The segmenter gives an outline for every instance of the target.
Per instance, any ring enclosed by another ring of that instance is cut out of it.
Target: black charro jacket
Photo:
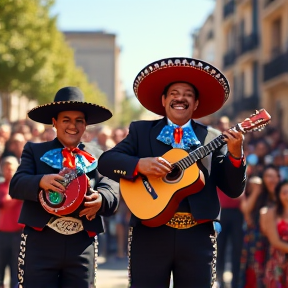
[[[159,120],[149,121],[139,121],[131,123],[128,136],[121,142],[113,148],[103,153],[99,159],[98,168],[100,173],[114,180],[119,182],[121,177],[132,180],[136,166],[140,158],[161,156],[171,149],[173,149],[171,145],[167,145],[156,139],[167,122],[166,117]],[[239,197],[245,188],[246,178],[246,167],[243,162],[238,169],[232,164],[227,154],[227,144],[225,146],[216,150],[201,160],[198,165],[204,174],[205,178],[205,187],[199,192],[188,196],[190,211],[197,220],[209,219],[214,220],[219,216],[220,210],[220,206],[216,189],[217,185],[228,197],[234,198]],[[219,135],[219,131],[196,122],[191,122],[195,133],[202,145],[208,141],[209,142]],[[135,215],[132,215],[130,224],[133,226],[140,222]]]
[[[46,174],[56,174],[60,171],[51,167],[39,159],[48,151],[57,148],[63,148],[63,146],[56,137],[53,141],[41,143],[35,143],[27,142],[24,148],[21,158],[21,163],[12,179],[10,183],[10,188],[9,192],[12,198],[19,199],[24,201],[19,219],[19,223],[21,223],[33,227],[43,228],[48,222],[53,215],[48,213],[41,205],[38,199],[38,195],[41,189],[39,183],[42,177]],[[96,168],[87,174],[90,180],[91,187],[99,191],[102,195],[103,202],[101,208],[98,212],[96,218],[90,222],[85,217],[81,217],[82,222],[85,230],[96,232],[97,234],[103,232],[103,228],[101,216],[109,216],[113,214],[118,206],[119,198],[119,185],[114,181],[100,175]]]

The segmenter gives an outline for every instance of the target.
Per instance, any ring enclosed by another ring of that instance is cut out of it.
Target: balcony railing
[[[223,59],[223,63],[225,68],[231,65],[235,62],[236,56],[236,52],[233,50],[228,51],[224,56]]]
[[[240,55],[245,53],[254,49],[258,46],[258,38],[257,34],[253,33],[247,36],[244,36],[240,38],[240,49],[239,53]]]
[[[230,0],[229,2],[224,5],[223,10],[223,17],[225,18],[231,14],[235,13],[234,12],[235,6],[234,0]]]
[[[258,95],[257,93],[253,93],[251,96],[247,97],[242,97],[241,100],[237,100],[233,102],[233,109],[235,114],[239,113],[243,111],[259,109],[259,100]]]
[[[284,73],[288,73],[288,51],[286,52],[281,54],[266,64],[264,66],[264,81],[267,81],[271,79]]]

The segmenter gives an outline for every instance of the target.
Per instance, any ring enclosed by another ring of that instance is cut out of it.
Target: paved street
[[[106,262],[105,259],[101,257],[99,257],[98,262],[98,267],[96,283],[96,287],[99,288],[127,288],[128,286],[128,272],[127,268],[128,266],[128,262],[125,258],[125,260],[118,260],[114,257],[112,257],[108,258]]]

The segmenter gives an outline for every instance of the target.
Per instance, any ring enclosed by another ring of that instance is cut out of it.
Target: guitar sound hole
[[[182,178],[183,171],[177,166],[173,166],[173,168],[171,172],[167,174],[165,178],[165,182],[176,182],[181,178]]]
[[[58,208],[62,206],[66,199],[66,195],[64,193],[54,192],[56,191],[51,191],[49,190],[44,192],[44,197],[46,201],[46,204],[52,208]]]

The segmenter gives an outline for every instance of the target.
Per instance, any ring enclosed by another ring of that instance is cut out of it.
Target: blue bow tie
[[[191,127],[186,127],[182,128],[183,130],[183,135],[180,143],[176,143],[174,137],[173,133],[175,128],[179,128],[180,127],[174,124],[173,124],[171,125],[166,125],[161,131],[157,138],[157,140],[158,140],[168,145],[170,145],[174,148],[181,148],[187,150],[191,148],[191,146],[197,146],[201,144]]]

